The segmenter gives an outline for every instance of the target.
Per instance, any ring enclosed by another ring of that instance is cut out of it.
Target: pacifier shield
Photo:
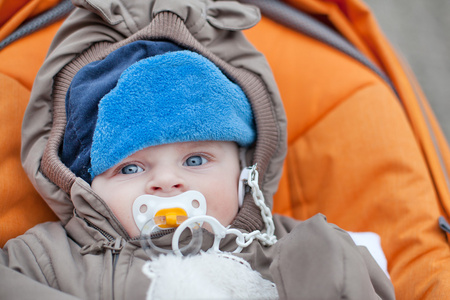
[[[152,256],[163,253],[173,253],[172,248],[163,248],[155,244],[154,240],[172,232],[181,224],[190,218],[198,216],[202,216],[206,215],[206,201],[204,196],[198,191],[189,191],[173,197],[160,197],[152,195],[142,195],[135,200],[132,207],[133,215],[135,222],[141,233],[141,245],[148,256]],[[193,222],[182,230],[185,237],[186,242],[180,246],[180,250],[183,255],[196,254],[200,250],[203,238],[202,231],[202,222]]]
[[[144,225],[151,227],[155,224],[161,229],[164,228],[172,228],[176,227],[188,218],[201,215],[206,215],[206,209],[207,207],[205,198],[199,191],[189,191],[173,197],[160,197],[152,195],[143,195],[138,197],[134,202],[132,207],[133,217],[138,229],[142,232],[144,229]],[[148,222],[153,219],[153,223]]]

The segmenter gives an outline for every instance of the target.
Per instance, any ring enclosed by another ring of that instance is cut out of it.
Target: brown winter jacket
[[[143,299],[150,282],[141,272],[142,265],[148,258],[137,242],[132,240],[104,202],[95,194],[87,183],[73,174],[59,160],[58,151],[64,131],[65,121],[64,97],[71,79],[78,69],[91,61],[103,58],[113,50],[136,39],[166,39],[199,53],[210,59],[243,88],[252,105],[257,129],[257,144],[249,152],[252,163],[257,163],[260,174],[259,183],[268,206],[272,207],[272,197],[277,188],[286,149],[286,121],[282,104],[270,70],[263,56],[253,48],[239,31],[256,24],[260,17],[258,9],[245,7],[233,2],[191,1],[143,1],[127,2],[126,1],[73,1],[80,6],[67,20],[56,35],[48,56],[36,79],[23,125],[23,163],[32,182],[59,218],[61,222],[38,225],[19,238],[8,241],[0,255],[0,294],[2,299],[22,298],[69,299]],[[329,299],[393,299],[393,290],[390,282],[365,249],[357,247],[345,232],[326,222],[324,216],[318,215],[303,223],[279,216],[274,217],[278,243],[268,248],[255,241],[238,255],[249,261],[252,267],[277,285],[280,298]],[[251,196],[247,196],[232,226],[246,232],[265,229],[262,217]],[[234,239],[228,238],[223,245],[224,251],[235,248]],[[205,246],[211,237],[205,232]]]

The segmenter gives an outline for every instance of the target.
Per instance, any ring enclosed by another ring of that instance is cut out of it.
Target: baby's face
[[[238,183],[240,172],[238,146],[233,142],[205,141],[207,142],[192,142],[176,143],[149,147],[137,152],[125,159],[120,163],[94,178],[92,188],[107,204],[132,238],[140,234],[132,215],[132,204],[137,197],[144,194],[155,195],[161,197],[171,197],[190,190],[195,190],[200,192],[205,196],[207,204],[207,214],[216,218],[222,225],[227,226],[232,222],[238,211]]]

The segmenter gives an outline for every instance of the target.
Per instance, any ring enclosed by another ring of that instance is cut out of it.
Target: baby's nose
[[[180,184],[168,185],[164,185],[160,184],[162,185],[156,185],[151,187],[152,191],[168,191],[180,189],[183,186]]]
[[[168,196],[172,196],[182,192],[186,191],[186,184],[184,180],[178,175],[174,173],[170,172],[161,172],[156,174],[155,174],[154,178],[150,180],[147,184],[146,189],[146,194],[164,194]]]

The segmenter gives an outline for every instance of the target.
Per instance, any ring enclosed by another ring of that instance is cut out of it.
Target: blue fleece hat
[[[96,176],[117,164],[128,156],[146,147],[177,142],[198,141],[233,141],[243,147],[249,147],[255,140],[256,136],[253,116],[250,104],[241,88],[226,77],[211,61],[194,52],[183,50],[181,51],[171,51],[138,60],[123,71],[114,87],[102,97],[98,105],[98,113],[95,124],[95,129],[88,125],[93,133],[90,148],[90,164],[81,168],[90,172],[84,176],[89,183]]]

